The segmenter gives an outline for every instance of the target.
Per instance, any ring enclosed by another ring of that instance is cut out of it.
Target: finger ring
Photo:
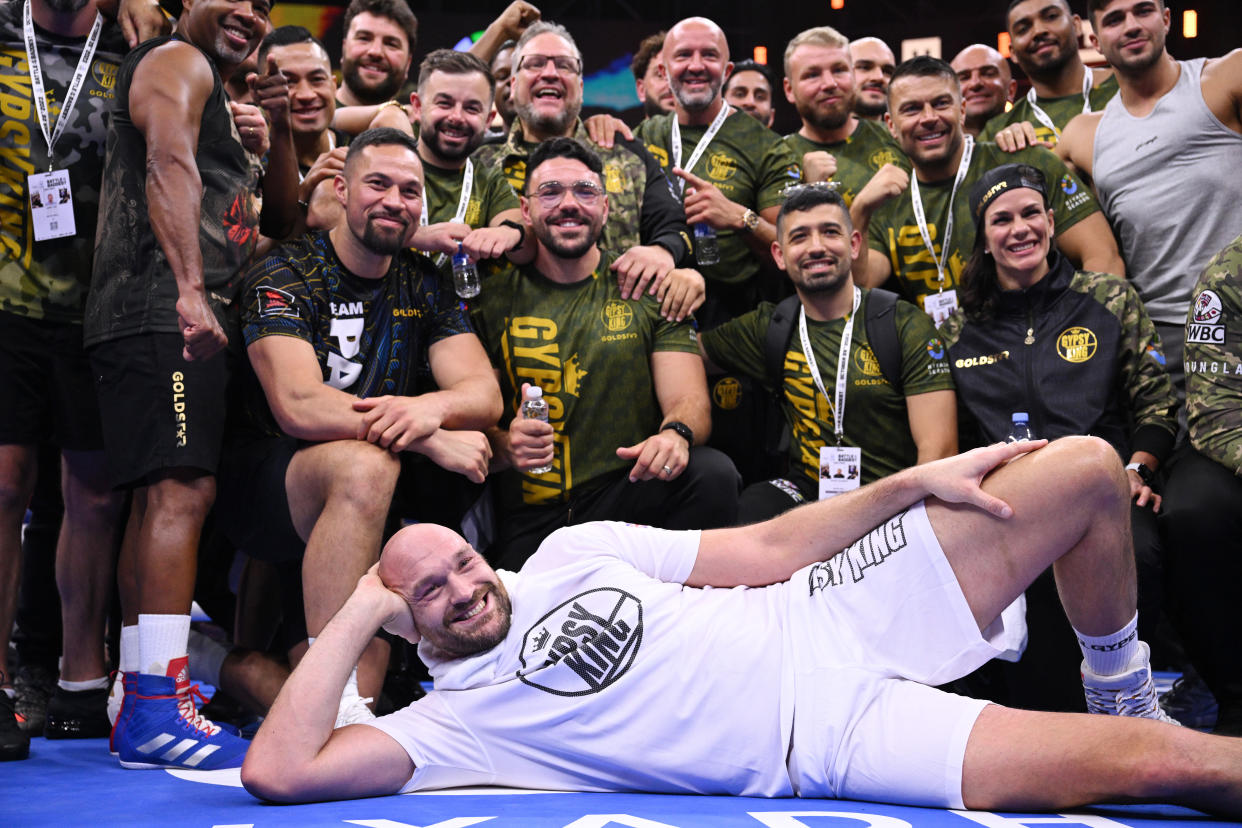
[[[662,467],[662,469],[665,474],[671,474],[673,470],[671,466],[666,465]]]

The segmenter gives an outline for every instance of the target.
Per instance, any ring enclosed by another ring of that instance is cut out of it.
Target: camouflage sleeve
[[[785,191],[789,186],[800,183],[803,179],[800,159],[785,141],[774,137],[762,159],[757,180],[757,201],[756,210],[761,211],[773,206],[779,206],[784,202]]]
[[[244,277],[240,293],[243,336],[247,346],[264,337],[274,335],[290,336],[309,342],[313,342],[312,321],[315,315],[305,282],[289,263],[289,259],[277,254],[268,257],[252,266]]]
[[[1186,327],[1185,363],[1186,373],[1186,399],[1191,443],[1200,452],[1242,476],[1242,235],[1232,242],[1210,261],[1195,287]]]
[[[903,300],[899,300],[895,312],[899,339],[902,349],[902,376],[903,392],[906,397],[938,390],[954,390],[946,345],[929,316],[916,306]]]
[[[1032,147],[1015,153],[1015,160],[1030,164],[1043,171],[1049,190],[1049,198],[1054,214],[1057,235],[1061,234],[1088,216],[1100,211],[1099,204],[1089,188],[1052,152],[1042,147]]]
[[[1073,278],[1117,319],[1120,327],[1117,357],[1117,389],[1128,400],[1130,418],[1133,424],[1131,450],[1149,452],[1162,462],[1172,450],[1177,429],[1177,400],[1157,331],[1136,291],[1128,281],[1111,274],[1079,272]]]
[[[673,193],[669,181],[659,163],[644,146],[640,139],[620,142],[643,160],[646,171],[646,180],[640,217],[640,237],[644,245],[660,245],[670,252],[676,265],[685,264],[691,248],[684,210],[681,200]]]
[[[653,351],[657,352],[668,351],[694,353],[696,356],[699,352],[698,344],[694,329],[687,319],[677,323],[664,319],[660,314],[659,301],[650,295],[643,295],[641,303],[642,309],[652,318],[655,328]]]
[[[772,380],[764,376],[765,370],[763,349],[774,306],[765,302],[760,307],[700,335],[700,342],[709,359],[718,367],[728,372],[741,374],[758,380],[769,388],[775,384]]]
[[[517,195],[508,181],[499,170],[493,167],[484,167],[476,175],[483,187],[483,215],[480,224],[484,226],[488,225],[497,214],[513,209],[518,209],[520,205]]]

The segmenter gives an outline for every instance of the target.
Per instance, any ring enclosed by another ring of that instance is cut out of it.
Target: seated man
[[[996,810],[1059,810],[1106,799],[1175,801],[1236,816],[1242,813],[1242,742],[1136,718],[1020,711],[928,688],[988,659],[1012,637],[997,615],[1044,566],[1055,565],[1067,612],[1084,642],[1084,682],[1096,713],[1151,716],[1157,707],[1144,645],[1134,635],[1135,582],[1128,540],[1128,486],[1113,448],[1094,438],[1072,437],[1013,461],[1043,443],[1000,444],[898,473],[861,490],[791,511],[767,523],[700,533],[598,523],[556,533],[519,573],[494,572],[459,536],[427,524],[398,533],[290,679],[255,738],[240,775],[251,793],[269,800],[304,801],[473,784],[589,791],[634,791],[849,798],[919,805]],[[336,698],[357,652],[380,626],[417,641],[438,688],[406,709],[365,725],[332,732]]]
[[[730,525],[736,514],[738,479],[731,462],[721,452],[695,445],[705,440],[710,425],[706,380],[690,325],[661,318],[658,300],[647,294],[626,299],[609,272],[614,257],[597,246],[610,209],[600,158],[572,138],[556,138],[539,145],[528,160],[522,212],[539,245],[532,266],[508,267],[485,279],[483,292],[476,303],[476,321],[509,405],[501,426],[490,430],[495,470],[511,470],[497,480],[499,521],[497,545],[490,558],[516,570],[551,531],[568,524],[604,518],[637,521],[676,529]],[[519,409],[527,385],[540,385],[549,404],[550,424],[521,416]],[[532,470],[552,464],[549,471],[533,474]]]
[[[314,637],[350,593],[351,581],[376,559],[404,451],[418,453],[433,461],[419,465],[418,475],[434,474],[436,465],[482,483],[491,453],[481,430],[496,422],[502,402],[487,358],[452,293],[443,286],[430,261],[405,250],[419,222],[422,169],[413,139],[396,129],[366,131],[353,142],[334,188],[344,210],[337,226],[289,244],[251,269],[243,283],[243,326],[250,366],[243,423],[234,424],[221,471],[219,526],[237,546],[253,556],[277,562],[301,561],[306,630]],[[342,701],[342,714],[366,716],[353,689]],[[377,695],[382,669],[362,682],[364,691]]]
[[[821,494],[820,469],[830,460],[862,468],[851,489],[906,467],[957,453],[956,399],[945,350],[929,317],[912,304],[898,300],[889,292],[858,289],[850,278],[850,266],[863,239],[852,227],[842,195],[823,183],[791,190],[780,210],[772,256],[792,281],[797,295],[774,306],[766,302],[758,309],[699,336],[699,344],[710,369],[741,373],[779,391],[781,408],[791,431],[786,479],[765,480],[745,488],[738,517],[743,524],[772,517],[794,506],[841,489],[828,489]]]

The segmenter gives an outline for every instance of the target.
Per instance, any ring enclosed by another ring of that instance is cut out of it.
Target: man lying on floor
[[[1145,645],[1135,637],[1135,576],[1129,529],[1129,488],[1115,451],[1098,439],[1074,437],[1052,443],[1000,444],[901,472],[851,493],[804,506],[764,523],[724,530],[675,532],[615,523],[584,524],[554,532],[519,573],[495,572],[464,540],[445,528],[419,524],[397,534],[291,676],[249,749],[241,774],[247,790],[262,799],[297,802],[479,784],[545,789],[829,797],[972,809],[1063,809],[1095,801],[1156,800],[1242,815],[1242,742],[1143,719],[1159,717]],[[1000,613],[1049,563],[1083,649],[1086,696],[1097,715],[1039,713],[1009,709],[931,689],[966,673],[1015,643]],[[380,626],[416,642],[435,679],[436,690],[405,709],[370,723],[333,730],[341,688],[366,643]]]

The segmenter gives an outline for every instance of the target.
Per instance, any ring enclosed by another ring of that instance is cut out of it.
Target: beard
[[[854,109],[855,113],[864,118],[877,118],[884,115],[888,110],[887,99],[882,99],[880,103],[876,104],[866,104],[861,96],[856,99]]]
[[[848,122],[854,102],[849,99],[844,99],[837,107],[825,110],[807,104],[797,103],[795,107],[802,120],[821,130],[833,130],[841,128]]]
[[[372,252],[381,255],[394,255],[406,246],[406,236],[409,229],[408,222],[403,215],[401,219],[405,224],[404,229],[399,230],[394,228],[381,227],[376,224],[376,218],[395,218],[386,214],[368,216],[361,241],[363,246]]]
[[[847,260],[837,262],[836,270],[814,275],[807,275],[801,265],[790,272],[791,281],[800,292],[811,294],[818,294],[836,292],[851,278],[850,267],[851,263]],[[817,258],[810,261],[819,261]]]
[[[54,12],[60,14],[72,14],[78,12],[86,6],[89,0],[45,0],[46,5]]]
[[[461,146],[446,146],[441,136],[446,124],[442,121],[436,124],[422,124],[420,131],[420,140],[425,140],[429,148],[435,155],[443,160],[456,163],[462,161],[469,156],[482,144],[484,137],[482,132],[472,133]]]
[[[537,112],[531,102],[515,103],[514,108],[521,122],[528,125],[537,133],[545,135],[568,135],[581,110],[581,102],[572,102],[566,101],[563,109],[556,113],[548,114]]]
[[[392,100],[398,93],[405,79],[400,71],[390,67],[389,73],[385,79],[372,85],[362,79],[359,69],[359,61],[342,59],[341,67],[343,82],[355,96],[365,104],[373,105]]]
[[[533,231],[540,244],[558,258],[569,260],[581,258],[598,242],[602,231],[603,215],[591,219],[574,207],[557,211],[553,216],[535,219],[533,223]],[[588,232],[578,239],[564,239],[555,235],[555,227],[551,223],[567,217],[577,217],[587,221]]]
[[[495,605],[490,610],[498,615],[497,621],[483,628],[465,632],[454,629],[449,617],[454,611],[448,611],[441,627],[435,630],[420,631],[424,639],[444,656],[455,658],[470,656],[492,648],[504,640],[510,630],[512,615],[511,602],[502,582],[482,586],[471,598],[471,604],[476,603],[486,595],[490,595],[489,603]]]
[[[718,78],[713,81],[709,79],[709,88],[702,92],[693,94],[686,92],[683,80],[679,78],[676,82],[670,81],[672,91],[677,101],[685,109],[692,112],[706,110],[720,96],[724,78]]]

